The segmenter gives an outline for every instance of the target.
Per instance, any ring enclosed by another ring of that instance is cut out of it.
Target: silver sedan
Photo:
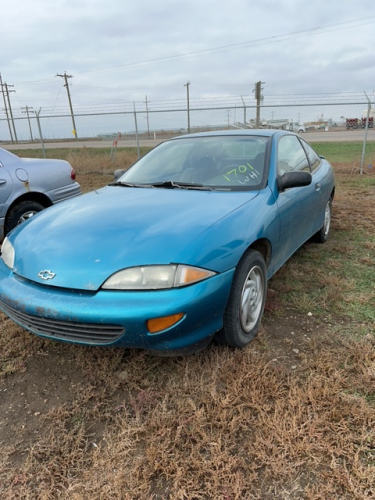
[[[42,210],[54,204],[77,195],[81,194],[81,187],[75,180],[75,171],[67,161],[50,159],[29,159],[21,158],[0,147],[0,243],[10,230]]]

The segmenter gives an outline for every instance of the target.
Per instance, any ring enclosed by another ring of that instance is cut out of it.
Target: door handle
[[[315,185],[315,189],[316,191],[320,191],[321,187],[321,184],[320,183],[316,183]]]

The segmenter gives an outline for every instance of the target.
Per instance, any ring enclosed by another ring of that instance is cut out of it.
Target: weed
[[[306,243],[271,280],[265,316],[258,338],[244,350],[238,350],[212,345],[201,353],[185,358],[155,358],[142,351],[116,350],[55,343],[31,335],[1,315],[0,359],[0,499],[79,500],[210,500],[272,500],[277,499],[302,500],[363,500],[375,497],[375,416],[374,257],[375,241],[373,173],[358,177],[348,163],[336,164],[337,188],[333,208],[332,234],[325,245]],[[85,191],[107,183],[112,166],[102,163],[108,151],[93,158],[86,152],[71,154]]]

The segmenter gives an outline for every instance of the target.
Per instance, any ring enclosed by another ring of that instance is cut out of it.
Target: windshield
[[[197,187],[210,189],[247,190],[259,189],[263,183],[265,172],[265,156],[266,148],[269,138],[260,136],[221,136],[187,137],[166,142],[158,146],[138,161],[118,179],[119,183],[135,184],[140,185],[145,183],[149,186],[162,187],[192,188]]]

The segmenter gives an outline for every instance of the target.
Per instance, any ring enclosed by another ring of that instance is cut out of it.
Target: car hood
[[[25,278],[51,286],[87,290],[97,290],[109,276],[122,269],[138,265],[171,264],[187,245],[213,224],[255,197],[259,192],[228,192],[149,188],[130,188],[109,186],[58,204],[40,213],[11,233],[10,239],[15,249],[15,273]],[[37,276],[42,271],[49,271],[55,275],[52,279],[44,280]],[[194,265],[194,255],[190,262],[183,263]]]

